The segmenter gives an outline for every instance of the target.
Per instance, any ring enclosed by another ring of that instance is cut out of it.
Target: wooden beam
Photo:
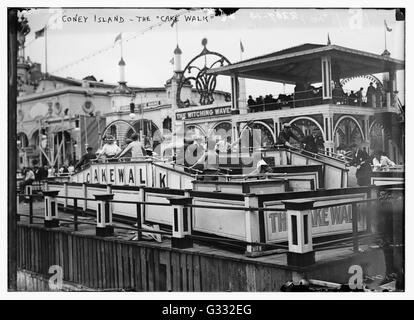
[[[17,52],[18,48],[17,41],[17,30],[18,24],[17,9],[8,9],[8,96],[8,173],[8,230],[7,234],[8,238],[8,291],[17,291],[17,221],[16,217],[17,213],[16,190],[17,150],[16,145],[17,137],[16,133],[17,125],[16,121],[17,99]]]

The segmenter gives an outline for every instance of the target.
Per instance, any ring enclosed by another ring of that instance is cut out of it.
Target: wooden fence
[[[228,257],[192,250],[183,250],[147,243],[97,237],[63,230],[53,230],[34,225],[26,225],[19,222],[17,231],[18,245],[18,269],[27,270],[47,277],[50,266],[55,265],[62,267],[64,281],[82,285],[99,291],[103,290],[160,291],[187,291],[191,292],[212,291],[278,291],[285,282],[292,279],[292,269],[243,257]]]

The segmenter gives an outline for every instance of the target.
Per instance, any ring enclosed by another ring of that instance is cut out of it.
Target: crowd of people
[[[306,84],[296,84],[293,94],[279,94],[277,98],[274,98],[272,94],[265,95],[265,98],[261,95],[255,98],[249,95],[247,102],[250,112],[255,112],[275,110],[280,110],[283,108],[291,108],[318,105],[323,103],[322,94],[322,87],[315,87],[308,83]],[[364,95],[364,88],[362,87],[357,91],[352,90],[348,92],[345,91],[340,83],[335,83],[332,93],[332,103],[337,104],[344,104],[354,106],[362,106],[377,107],[381,106],[383,98],[382,87],[375,87],[371,81],[366,91],[366,95]]]

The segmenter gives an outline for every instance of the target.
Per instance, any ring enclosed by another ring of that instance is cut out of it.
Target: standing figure
[[[367,152],[359,147],[355,144],[351,145],[352,151],[352,159],[348,165],[355,166],[357,169],[356,174],[357,182],[359,186],[367,186],[371,185],[371,175],[372,171],[370,162],[370,158]]]
[[[296,137],[292,132],[290,124],[286,123],[284,124],[283,125],[283,129],[279,134],[277,138],[276,144],[278,145],[282,145],[288,147],[292,147],[292,146],[289,141],[290,139],[291,138],[297,141],[298,142],[300,142],[299,138]]]
[[[376,97],[376,91],[375,87],[374,87],[372,82],[370,82],[369,87],[368,86],[366,95],[367,99],[367,106],[370,107],[377,107],[374,104],[374,97]]]
[[[304,147],[305,151],[312,153],[312,155],[317,154],[321,148],[323,151],[324,147],[323,139],[319,134],[319,130],[316,128],[314,128],[311,135],[306,136],[303,140]]]
[[[131,153],[131,160],[139,160],[143,158],[144,156],[144,149],[142,144],[138,139],[138,134],[134,133],[131,137],[132,142],[130,142],[126,148],[120,153],[119,158],[126,154],[130,149]]]

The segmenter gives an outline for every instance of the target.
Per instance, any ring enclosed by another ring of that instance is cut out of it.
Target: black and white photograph
[[[195,293],[276,293],[283,296],[293,291],[317,296],[343,293],[360,295],[404,293],[410,272],[405,265],[405,213],[406,117],[406,8],[367,5],[362,1],[359,7],[319,5],[255,7],[255,2],[246,7],[201,5],[196,7],[144,6],[122,7],[122,3],[105,6],[61,6],[57,3],[53,6],[7,7],[8,109],[2,114],[7,127],[8,153],[4,168],[7,173],[7,228],[8,292],[101,293],[188,293],[189,300]],[[230,313],[230,306],[197,311],[216,315]],[[179,315],[181,311],[194,311],[166,305],[163,315]],[[249,315],[249,305],[233,306],[235,314]]]

